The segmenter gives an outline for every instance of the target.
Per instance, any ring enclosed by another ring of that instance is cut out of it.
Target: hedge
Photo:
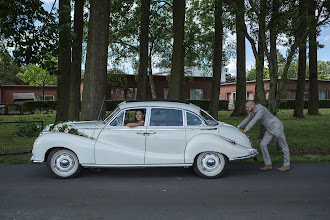
[[[23,111],[26,113],[34,113],[37,111],[48,111],[46,112],[52,111],[56,111],[56,101],[24,101],[23,104]]]
[[[24,101],[23,104],[23,111],[26,113],[34,113],[37,111],[56,111],[56,101]],[[192,100],[188,99],[185,101],[196,105],[207,111],[209,110],[209,104],[210,100]],[[295,100],[289,100],[285,99],[287,100],[281,100],[280,103],[279,108],[282,109],[294,109],[294,106]],[[113,111],[117,106],[117,105],[126,100],[107,100],[106,103],[106,110],[109,111]],[[219,110],[228,110],[228,106],[229,102],[228,100],[219,100]],[[326,99],[328,100],[319,100],[319,108],[330,108],[330,99]],[[308,100],[304,100],[304,108],[307,109],[308,107]]]
[[[279,110],[280,109],[294,109],[295,104],[295,100],[283,99],[284,100],[280,100]],[[330,108],[330,99],[325,99],[327,100],[319,100],[319,108]],[[308,109],[308,100],[304,100],[304,108],[307,109]]]
[[[207,111],[209,110],[209,104],[210,100],[193,100],[187,99],[185,101],[196,105]],[[107,100],[106,103],[106,110],[108,111],[112,111],[116,108],[119,103],[124,101],[126,100]],[[229,101],[227,100],[220,100],[219,103],[219,110],[228,110],[228,105]]]

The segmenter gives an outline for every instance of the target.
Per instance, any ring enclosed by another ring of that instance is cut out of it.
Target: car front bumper
[[[250,154],[249,154],[245,156],[237,157],[229,158],[230,163],[231,162],[233,161],[244,160],[252,158],[257,158],[259,154],[259,153],[256,149],[252,148]]]

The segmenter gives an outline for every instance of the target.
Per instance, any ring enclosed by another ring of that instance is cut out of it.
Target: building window
[[[309,99],[309,92],[310,91],[306,90],[304,92],[304,99]]]
[[[247,100],[253,100],[254,99],[253,96],[253,92],[247,92]]]
[[[138,88],[127,88],[127,90],[126,88],[124,92],[125,92],[124,96],[125,94],[125,99],[135,100],[136,99],[137,89]]]
[[[190,99],[193,100],[199,100],[203,99],[203,89],[190,89]]]
[[[234,100],[236,100],[236,92],[232,92],[230,93],[226,93],[226,100],[228,100],[230,104],[233,104]]]
[[[168,93],[169,89],[168,88],[164,88],[164,99],[167,99],[168,97]]]
[[[54,100],[54,96],[52,95],[45,95],[44,98],[44,100],[49,101],[50,101]],[[43,97],[41,96],[36,96],[36,99],[34,100],[38,101],[43,100]]]
[[[326,90],[322,90],[324,91],[319,91],[319,99],[321,100],[328,99],[328,91]]]

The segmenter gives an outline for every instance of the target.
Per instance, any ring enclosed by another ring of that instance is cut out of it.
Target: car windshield
[[[200,113],[201,115],[204,119],[207,124],[208,125],[213,126],[218,125],[218,121],[213,118],[213,117],[203,110],[201,110]]]
[[[118,106],[115,110],[110,113],[103,119],[103,123],[105,124],[113,117],[111,116],[115,115],[119,110]]]

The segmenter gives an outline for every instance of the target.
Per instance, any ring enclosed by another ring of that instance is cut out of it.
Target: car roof
[[[144,101],[138,101],[133,100],[135,101],[127,101],[121,102],[118,106],[120,109],[129,108],[155,107],[159,107],[174,108],[188,110],[196,113],[199,114],[201,108],[191,103],[187,103],[178,101],[158,101],[160,100],[154,101],[150,100]]]

